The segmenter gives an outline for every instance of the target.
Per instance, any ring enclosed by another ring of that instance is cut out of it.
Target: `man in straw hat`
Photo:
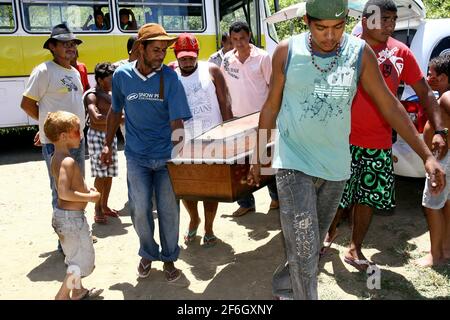
[[[127,180],[130,211],[134,227],[140,240],[138,275],[142,278],[149,277],[152,261],[163,261],[166,280],[171,283],[181,277],[181,271],[175,268],[174,264],[179,254],[178,238],[179,234],[179,204],[174,194],[165,161],[171,158],[173,143],[171,139],[172,131],[183,128],[183,121],[192,118],[183,87],[176,73],[163,63],[167,49],[177,38],[168,35],[162,26],[150,22],[140,28],[133,49],[138,51],[138,60],[121,66],[113,74],[112,89],[112,108],[108,115],[106,139],[102,153],[102,162],[107,165],[112,164],[111,155],[113,139],[121,121],[123,108],[126,114],[125,120],[126,138],[125,154],[127,161]],[[155,227],[152,215],[152,192],[155,191],[158,214],[161,251],[154,239],[154,231]]]
[[[66,111],[76,114],[80,120],[80,129],[82,133],[85,125],[85,113],[82,100],[83,88],[79,72],[75,68],[71,66],[71,61],[76,58],[77,50],[77,46],[83,43],[70,30],[66,24],[60,24],[53,27],[50,37],[44,43],[43,48],[50,50],[53,56],[52,60],[44,62],[35,67],[30,76],[22,98],[21,107],[29,116],[39,122],[39,131],[35,138],[35,145],[42,145],[42,152],[48,169],[52,194],[52,205],[54,210],[56,208],[58,196],[54,180],[51,176],[50,171],[50,163],[54,150],[54,146],[45,134],[43,129],[45,120],[49,112]],[[78,163],[84,178],[84,163],[85,147],[84,138],[83,136],[79,148],[71,149],[71,155]]]
[[[420,138],[403,107],[387,87],[380,73],[376,57],[372,50],[364,41],[344,33],[348,4],[348,0],[307,0],[305,21],[310,31],[292,37],[278,45],[273,56],[273,69],[269,95],[260,114],[259,127],[266,140],[274,126],[279,130],[272,167],[279,169],[276,177],[280,203],[280,216],[287,258],[287,262],[277,269],[273,278],[273,288],[275,296],[298,299],[318,299],[317,281],[319,254],[322,242],[339,205],[346,181],[350,176],[351,155],[349,150],[350,108],[358,85],[362,86],[387,121],[412,147],[423,159],[426,171],[431,178],[431,186],[434,194],[441,192],[445,185],[445,173],[425,144]],[[255,150],[253,162],[248,177],[248,184],[259,184],[261,160],[259,150]],[[434,145],[442,151],[446,147],[444,142]]]

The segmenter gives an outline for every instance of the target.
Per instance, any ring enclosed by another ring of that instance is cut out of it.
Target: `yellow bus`
[[[271,14],[267,0],[0,0],[0,128],[25,126],[35,124],[19,107],[23,91],[30,73],[36,65],[51,58],[49,51],[42,48],[44,42],[49,36],[52,26],[66,21],[71,30],[84,42],[79,47],[79,60],[87,65],[91,85],[95,84],[92,75],[96,63],[106,61],[114,62],[128,57],[126,50],[127,39],[136,33],[138,28],[145,23],[154,22],[161,24],[170,33],[178,34],[184,32],[194,33],[198,36],[201,48],[200,59],[206,59],[219,48],[221,33],[227,30],[230,24],[237,20],[247,20],[252,31],[252,42],[272,53],[278,40],[273,25],[265,23],[264,19]],[[96,28],[94,15],[101,13],[105,25],[101,28]],[[165,62],[175,60],[173,53],[169,52]],[[123,24],[128,18],[129,24]]]

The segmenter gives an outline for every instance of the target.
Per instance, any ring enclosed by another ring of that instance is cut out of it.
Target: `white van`
[[[445,54],[450,54],[450,19],[428,19],[421,18],[412,21],[410,26],[404,26],[395,31],[395,37],[405,43],[409,45],[417,60],[424,75],[428,73],[428,64],[431,59],[437,56]],[[414,177],[425,177],[423,162],[420,157],[416,154],[402,138],[398,134],[397,141],[393,144],[394,173],[401,176]],[[401,100],[418,131],[422,134],[424,126],[427,120],[425,112],[420,105],[414,92],[410,87],[406,86],[401,96]],[[422,1],[412,1],[416,3]]]

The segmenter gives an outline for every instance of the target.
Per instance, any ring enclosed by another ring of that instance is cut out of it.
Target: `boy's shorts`
[[[73,272],[77,275],[84,277],[92,273],[95,261],[95,254],[91,234],[86,220],[84,211],[80,211],[64,210],[56,208],[53,213],[52,225],[56,233],[58,234],[63,251],[65,255],[65,262],[68,267],[68,271]]]
[[[442,192],[438,195],[432,195],[429,188],[429,180],[427,177],[425,180],[425,185],[423,193],[422,205],[427,208],[438,210],[443,208],[447,200],[449,200],[450,192],[450,185],[449,187],[450,180],[449,173],[450,175],[449,164],[448,162],[450,155],[448,152],[447,155],[441,160],[438,161],[446,172],[446,186]]]
[[[356,203],[361,204],[380,210],[389,210],[395,207],[395,191],[392,155],[392,149],[371,149],[350,145],[352,159],[351,166],[351,177],[346,183],[342,199],[339,208],[347,208]]]
[[[104,178],[107,177],[116,177],[118,174],[118,167],[117,144],[117,139],[115,136],[112,145],[112,163],[108,166],[102,164],[100,158],[102,150],[104,145],[104,141],[106,136],[106,132],[101,131],[89,128],[87,138],[88,146],[88,150],[90,158],[91,170],[91,176],[94,177]]]

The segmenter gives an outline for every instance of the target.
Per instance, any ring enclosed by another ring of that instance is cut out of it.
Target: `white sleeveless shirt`
[[[211,64],[208,62],[199,61],[198,66],[195,72],[188,76],[182,76],[179,68],[175,69],[183,86],[184,87],[192,117],[192,118],[184,123],[186,141],[200,135],[219,124],[223,122],[216,93],[216,89],[210,75],[209,68]]]

